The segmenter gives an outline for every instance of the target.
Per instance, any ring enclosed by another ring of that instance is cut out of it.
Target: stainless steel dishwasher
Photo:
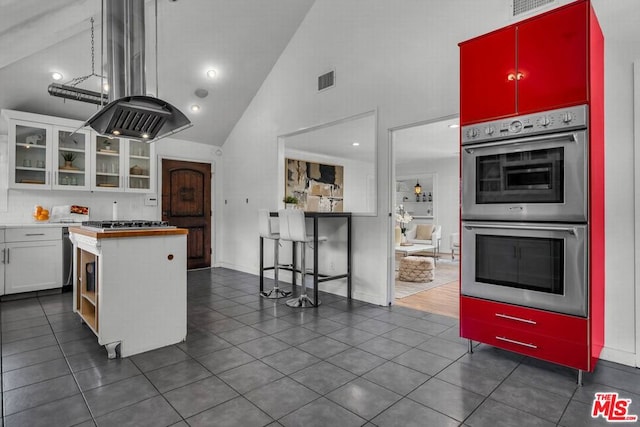
[[[68,227],[62,227],[62,239],[63,243],[62,248],[63,254],[62,258],[63,286],[71,286],[73,279],[73,246],[70,240]]]

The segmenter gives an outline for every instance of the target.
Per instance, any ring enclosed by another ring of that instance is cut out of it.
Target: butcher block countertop
[[[69,232],[78,234],[98,239],[117,238],[144,237],[162,236],[171,235],[188,234],[188,230],[181,228],[166,228],[140,229],[105,231],[99,231],[91,230],[79,227],[69,227]]]

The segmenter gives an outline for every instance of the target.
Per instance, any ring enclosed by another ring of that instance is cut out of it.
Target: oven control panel
[[[519,116],[500,120],[465,126],[462,129],[461,139],[462,145],[512,138],[521,136],[542,134],[582,128],[587,127],[587,105],[578,106]]]

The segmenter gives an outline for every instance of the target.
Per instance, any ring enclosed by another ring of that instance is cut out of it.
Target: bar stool
[[[260,295],[266,298],[275,299],[289,296],[292,292],[280,290],[279,285],[278,273],[279,271],[279,255],[280,235],[272,230],[270,215],[269,211],[265,209],[259,209],[258,214],[259,235],[262,238],[270,239],[274,241],[274,287],[268,291],[261,291]],[[263,259],[261,259],[261,267],[263,263]],[[262,270],[260,274],[264,274]],[[261,258],[263,255],[261,252]]]
[[[313,301],[307,294],[305,278],[306,272],[305,258],[306,246],[314,241],[313,236],[306,235],[306,228],[304,211],[296,209],[286,209],[278,211],[280,239],[293,242],[294,252],[298,242],[301,249],[300,253],[301,291],[299,297],[290,299],[286,302],[286,306],[303,308],[319,306],[321,301]],[[323,241],[327,240],[327,236],[318,236],[318,241]],[[293,274],[297,271],[294,265]],[[319,248],[313,248],[315,251]]]

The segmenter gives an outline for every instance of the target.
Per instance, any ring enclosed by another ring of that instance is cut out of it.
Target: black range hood
[[[144,0],[107,0],[106,4],[107,60],[108,69],[109,103],[84,123],[100,134],[109,136],[133,138],[151,142],[188,128],[192,125],[189,119],[178,109],[166,101],[146,95],[145,68],[145,33]]]

